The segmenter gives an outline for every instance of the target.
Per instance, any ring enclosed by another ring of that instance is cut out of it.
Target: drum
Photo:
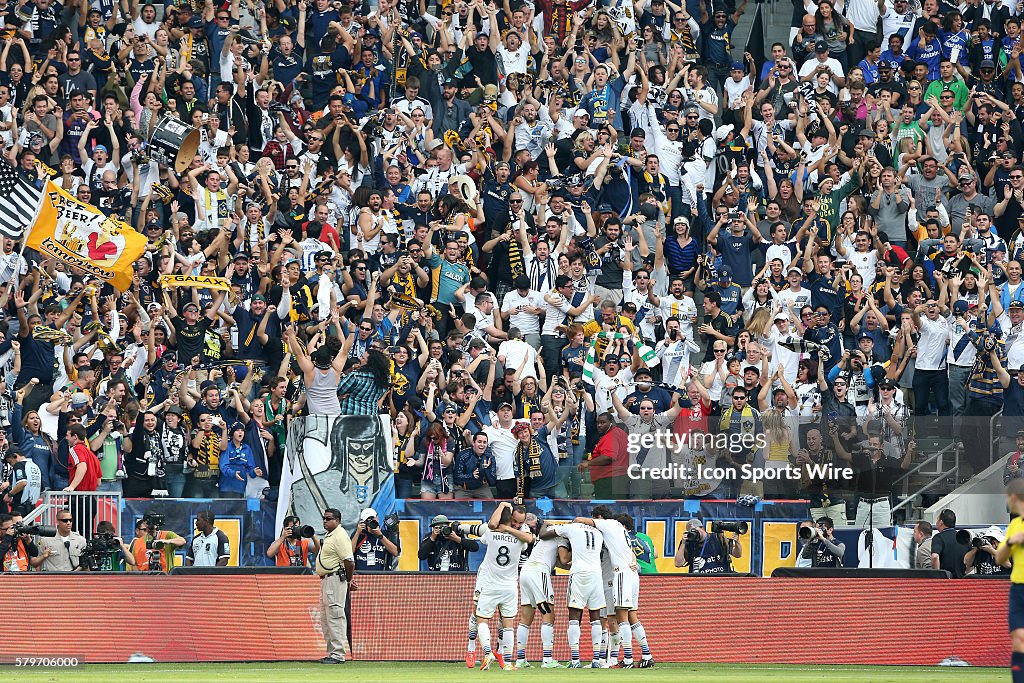
[[[173,168],[179,174],[185,172],[191,164],[197,152],[201,139],[199,131],[193,127],[183,123],[179,120],[168,116],[161,120],[154,130],[149,145],[150,156],[160,163]]]

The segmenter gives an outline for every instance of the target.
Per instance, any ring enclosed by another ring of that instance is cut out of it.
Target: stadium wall
[[[1009,582],[988,580],[868,579],[773,579],[714,577],[646,576],[641,583],[641,615],[656,660],[817,664],[933,665],[954,656],[974,665],[1005,666],[1009,655],[1004,612]],[[5,575],[0,582],[2,604],[17,605],[18,621],[34,627],[9,630],[3,649],[3,661],[19,656],[52,657],[76,656],[87,662],[123,662],[138,652],[159,661],[233,661],[314,660],[324,655],[318,600],[320,583],[316,577],[242,574],[225,576],[85,575]],[[362,660],[460,661],[464,658],[466,629],[475,579],[474,575],[383,574],[360,576],[352,600],[354,656]],[[566,657],[564,596],[566,576],[554,577],[556,600],[556,655]],[[539,631],[530,640],[530,659],[539,659]],[[987,604],[990,609],[963,608]]]

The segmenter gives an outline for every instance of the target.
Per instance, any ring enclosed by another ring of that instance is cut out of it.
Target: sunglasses
[[[71,517],[67,517],[69,518],[60,519],[56,520],[59,522],[66,523],[72,522],[73,518]]]
[[[331,516],[325,516],[322,518],[324,522],[328,521],[335,521],[336,518],[335,518]]]

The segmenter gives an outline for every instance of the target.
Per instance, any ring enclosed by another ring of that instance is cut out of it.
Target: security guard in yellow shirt
[[[996,556],[997,563],[1003,564],[1008,560],[1012,560],[1011,587],[1009,595],[1008,618],[1012,646],[1011,673],[1013,683],[1024,683],[1024,479],[1013,479],[1005,489],[1007,506],[1014,516],[1007,528],[1005,540],[999,545]]]
[[[345,611],[346,596],[349,590],[357,590],[353,580],[355,567],[352,546],[349,536],[341,526],[340,522],[341,512],[334,508],[327,508],[323,514],[323,521],[326,534],[316,562],[316,573],[321,577],[321,616],[322,628],[327,647],[327,656],[320,660],[323,664],[341,664],[345,662],[345,656],[348,650],[347,633],[347,619]]]

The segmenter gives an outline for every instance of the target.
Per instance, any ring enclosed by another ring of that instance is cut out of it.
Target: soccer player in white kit
[[[579,647],[581,633],[580,622],[584,608],[589,610],[593,651],[592,668],[601,668],[599,657],[602,636],[601,611],[605,606],[600,557],[603,543],[601,532],[594,527],[576,523],[557,525],[545,531],[541,538],[554,538],[559,535],[569,541],[572,554],[572,564],[568,581],[567,601],[569,621],[567,635],[571,653],[571,661],[568,668],[582,668]]]
[[[521,530],[526,518],[525,508],[504,501],[497,507],[486,525],[460,525],[459,530],[479,537],[478,541],[486,546],[486,552],[478,570],[474,596],[477,626],[477,641],[483,645],[484,654],[480,670],[487,670],[495,660],[501,669],[510,670],[514,668],[511,662],[513,646],[513,624],[518,611],[518,572],[520,557],[524,549],[536,539],[529,531]],[[497,654],[492,653],[489,624],[496,610],[500,612],[502,627]]]
[[[655,664],[647,642],[645,631],[638,618],[639,586],[639,571],[626,528],[615,517],[614,513],[607,506],[599,505],[592,510],[593,518],[576,518],[573,522],[594,527],[602,532],[606,551],[611,567],[611,602],[608,614],[609,630],[617,633],[623,648],[624,659],[621,663],[622,668],[633,668],[632,638],[634,634],[641,646],[642,659],[637,668],[650,668]]]
[[[517,629],[516,656],[515,669],[526,668],[531,666],[526,658],[526,651],[530,630],[536,611],[540,611],[542,620],[541,629],[543,652],[542,668],[559,668],[563,666],[553,658],[554,630],[554,594],[551,578],[552,569],[554,565],[568,566],[570,561],[568,544],[565,539],[555,538],[553,539],[542,539],[536,542],[520,573],[520,622]],[[544,523],[538,531],[542,534],[548,527]]]

